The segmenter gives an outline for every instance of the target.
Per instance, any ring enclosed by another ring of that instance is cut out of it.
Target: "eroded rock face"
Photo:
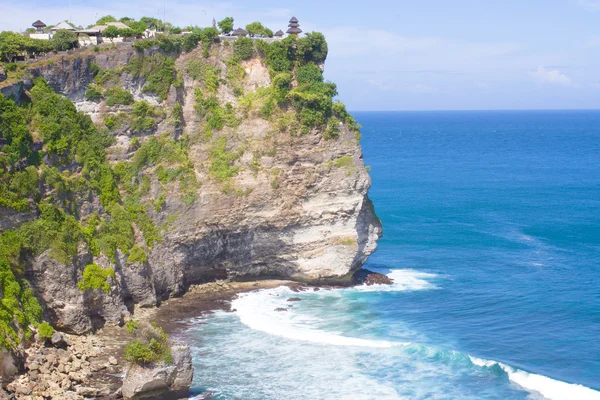
[[[186,345],[173,345],[171,348],[171,353],[173,357],[173,363],[168,365],[159,364],[152,367],[130,366],[126,373],[122,388],[122,394],[124,399],[164,398],[175,398],[188,392],[191,386],[193,377],[193,368],[190,348]]]
[[[188,152],[191,166],[200,185],[195,193],[196,201],[185,203],[176,187],[164,189],[163,184],[153,176],[147,202],[162,193],[166,202],[159,211],[148,210],[157,226],[169,226],[163,231],[162,240],[147,250],[148,262],[128,263],[127,257],[119,253],[113,263],[105,257],[93,257],[85,252],[67,265],[55,260],[48,251],[35,259],[27,267],[27,275],[45,306],[47,319],[59,329],[77,333],[87,332],[108,324],[119,324],[135,305],[152,308],[166,298],[183,294],[190,285],[221,279],[242,280],[268,278],[279,278],[318,283],[351,284],[352,276],[375,250],[382,230],[367,194],[371,183],[354,131],[341,123],[338,138],[326,140],[322,132],[316,129],[303,134],[292,134],[278,128],[277,121],[264,119],[255,110],[241,118],[241,124],[235,128],[227,127],[213,134],[227,139],[227,150],[241,154],[233,165],[240,170],[227,185],[216,181],[209,171],[212,144],[206,140],[194,140]],[[107,107],[103,101],[96,103],[84,101],[83,95],[88,84],[93,81],[93,62],[105,69],[123,67],[137,52],[126,45],[117,50],[73,57],[33,70],[30,75],[44,77],[56,91],[69,97],[80,110],[91,115],[96,122],[101,122],[106,113],[131,112],[125,106]],[[183,86],[172,87],[164,104],[142,90],[145,83],[143,78],[121,74],[120,85],[130,90],[135,98],[162,105],[168,113],[176,102],[181,103],[183,131],[196,134],[204,129],[194,106],[194,93],[200,84],[186,73],[186,63],[193,59],[201,59],[213,64],[221,73],[221,82],[227,82],[227,66],[224,60],[231,56],[232,46],[219,46],[216,53],[204,60],[199,49],[182,55],[174,61]],[[77,286],[85,266],[92,262],[115,271],[110,292],[94,291],[81,292]],[[270,78],[267,68],[259,58],[244,61],[246,92],[268,86]],[[109,161],[128,161],[135,154],[130,145],[134,133],[124,130],[115,133],[115,143],[109,150]],[[105,211],[96,198],[79,199],[79,212],[82,217]],[[216,94],[221,105],[230,102],[236,110],[239,100],[232,87],[222,83]],[[152,130],[136,137],[140,142],[173,129],[166,117]]]

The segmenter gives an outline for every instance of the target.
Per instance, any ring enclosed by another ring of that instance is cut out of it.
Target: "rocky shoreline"
[[[81,336],[57,333],[62,339],[62,343],[38,340],[22,353],[20,365],[15,365],[23,372],[14,377],[11,383],[2,385],[6,391],[0,393],[0,399],[33,400],[64,399],[68,400],[97,399],[123,399],[123,379],[130,366],[123,356],[124,347],[131,338],[125,327],[108,326],[94,334]],[[217,281],[193,286],[181,297],[168,299],[158,308],[139,308],[134,311],[135,320],[153,323],[164,328],[169,335],[176,335],[186,329],[194,318],[218,310],[231,311],[231,300],[241,293],[287,285],[295,292],[310,290],[327,290],[341,288],[342,286],[321,285],[317,286],[285,280],[264,280],[243,282]],[[354,284],[388,284],[392,282],[387,276],[365,270],[361,270],[355,277]],[[187,398],[189,394],[185,389],[176,393],[170,393],[171,398]],[[138,379],[136,386],[143,387],[139,379],[151,380],[155,373],[149,373]],[[177,343],[173,343],[173,347],[182,347]],[[162,395],[154,398],[166,398]]]

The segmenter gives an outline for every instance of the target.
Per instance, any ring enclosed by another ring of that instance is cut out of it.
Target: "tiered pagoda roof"
[[[290,22],[288,26],[289,28],[287,31],[288,34],[293,34],[297,35],[301,33],[302,33],[302,31],[299,27],[298,19],[295,16],[291,18],[289,22]]]

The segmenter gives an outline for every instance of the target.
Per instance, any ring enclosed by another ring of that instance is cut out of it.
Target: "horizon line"
[[[515,112],[547,111],[600,111],[600,108],[540,108],[538,109],[534,108],[529,109],[422,109],[378,110],[347,110],[351,113],[358,112],[508,112],[506,111]]]

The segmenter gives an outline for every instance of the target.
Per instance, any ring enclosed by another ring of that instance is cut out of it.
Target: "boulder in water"
[[[379,284],[393,284],[393,280],[386,275],[365,269],[360,269],[354,274],[353,279],[354,284],[359,285],[363,284],[369,286]]]

